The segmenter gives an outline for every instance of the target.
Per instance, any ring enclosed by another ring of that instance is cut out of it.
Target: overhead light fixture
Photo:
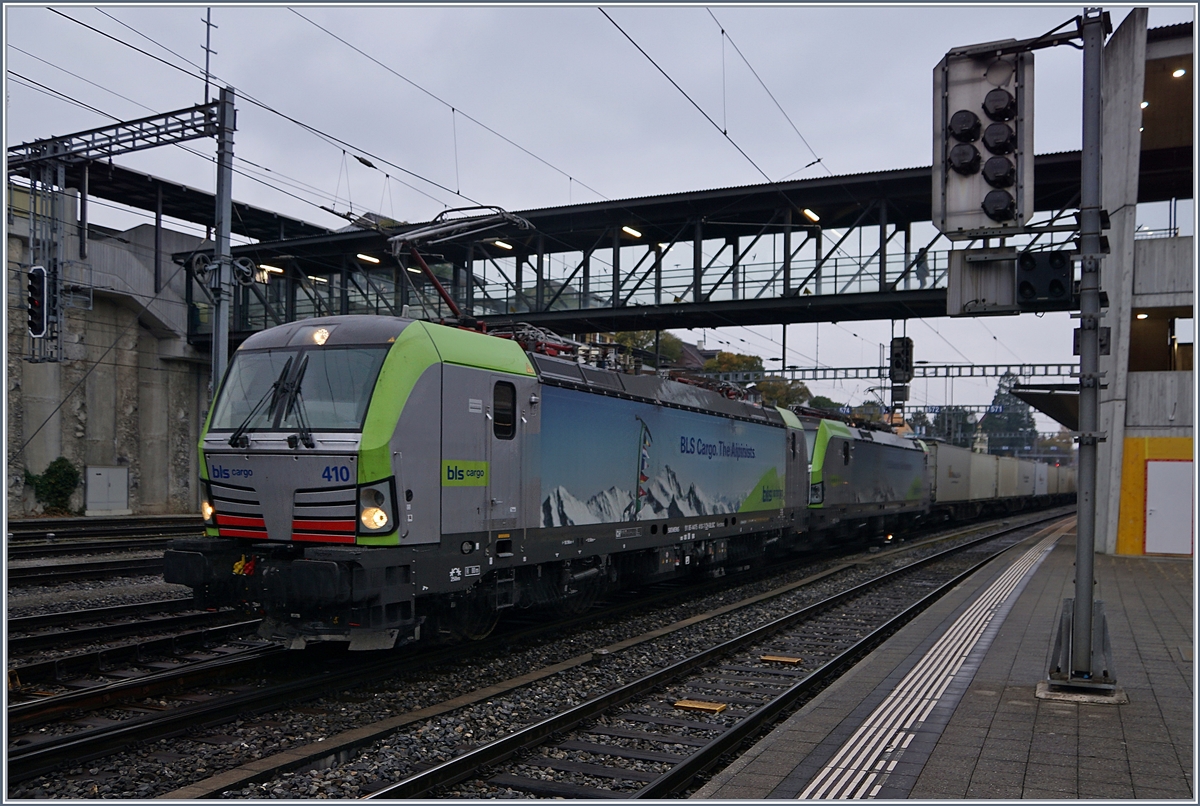
[[[815,223],[820,221],[820,216],[810,209],[804,208],[802,212],[809,220]]]
[[[672,249],[674,245],[670,244],[661,243],[657,246],[662,250],[664,254]]]
[[[266,272],[278,274],[284,274],[284,269],[265,264],[259,264],[259,269]]]
[[[1144,313],[1140,313],[1135,316],[1139,320],[1143,320],[1148,319],[1148,314]]]
[[[503,241],[497,239],[493,241],[493,244],[498,247],[508,250],[512,250],[513,246]]]
[[[328,284],[328,279],[326,278],[318,277],[310,275],[306,278],[315,283]]]
[[[407,272],[408,271],[415,274],[421,274],[421,270],[412,266],[408,266],[410,267],[407,267]]]
[[[1176,78],[1183,77],[1186,73],[1186,69],[1180,68],[1173,71],[1172,76]]]
[[[378,264],[381,262],[380,259],[369,255],[365,255],[360,253],[355,256],[359,259],[373,264]]]
[[[622,231],[635,238],[642,238],[642,233],[628,226],[623,226]]]
[[[1149,102],[1147,101],[1142,101],[1140,105],[1140,109],[1145,109],[1149,106]]]

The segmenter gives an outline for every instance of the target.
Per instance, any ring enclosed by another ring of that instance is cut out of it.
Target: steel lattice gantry
[[[921,318],[946,316],[947,245],[914,242],[911,225],[930,221],[931,168],[925,167],[516,211],[533,229],[493,229],[484,237],[421,244],[421,253],[459,307],[490,324],[524,321],[566,333],[824,321]],[[237,289],[231,339],[235,344],[251,333],[277,323],[324,314],[375,313],[439,319],[450,313],[407,257],[393,258],[387,239],[421,227],[367,217],[349,231],[235,247],[233,254],[259,265],[258,281]],[[1037,157],[1035,207],[1043,221],[1057,214],[1068,223],[1079,192],[1080,153],[1068,152]],[[1141,153],[1140,202],[1192,197],[1191,149],[1163,149]],[[207,341],[204,304],[197,295],[193,301],[193,341]],[[804,210],[816,211],[820,222],[811,221]]]

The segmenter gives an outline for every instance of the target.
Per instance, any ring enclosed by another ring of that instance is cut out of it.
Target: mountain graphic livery
[[[721,496],[709,496],[692,484],[684,491],[674,471],[668,466],[664,466],[664,472],[642,486],[646,493],[638,520],[701,516],[737,512],[741,502]],[[554,488],[542,503],[543,527],[550,527],[623,522],[632,520],[633,496],[631,492],[614,486],[589,498],[585,503],[560,485]]]

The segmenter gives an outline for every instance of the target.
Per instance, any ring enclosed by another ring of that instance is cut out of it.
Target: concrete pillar
[[[87,465],[111,466],[116,464],[116,446],[115,413],[116,395],[115,350],[100,361],[101,356],[107,344],[111,343],[117,331],[114,319],[117,310],[111,305],[97,301],[93,311],[93,320],[88,340],[87,358],[89,362],[100,362],[85,380],[86,410],[86,435],[84,439],[84,460]]]
[[[1129,355],[1129,340],[1134,267],[1134,238],[1141,141],[1139,129],[1144,88],[1147,8],[1134,8],[1110,38],[1104,51],[1102,153],[1102,208],[1110,212],[1111,226],[1107,233],[1111,250],[1102,263],[1101,288],[1108,293],[1109,307],[1101,326],[1111,328],[1110,355],[1101,357],[1100,366],[1104,374],[1101,392],[1100,430],[1107,432],[1106,442],[1100,443],[1097,458],[1097,487],[1106,494],[1099,496],[1096,515],[1096,552],[1115,553],[1120,507]]]
[[[49,415],[58,405],[61,399],[61,364],[48,362],[44,363],[25,363],[23,370],[23,400],[26,413],[24,432],[18,446],[28,441],[24,451],[24,468],[34,474],[41,474],[53,460],[63,455],[61,410]]]
[[[158,357],[158,339],[143,329],[137,343],[138,365],[138,395],[137,402],[140,476],[139,493],[140,513],[163,513],[168,511],[168,493],[170,481],[170,452],[168,442],[168,412],[167,397],[168,371]]]

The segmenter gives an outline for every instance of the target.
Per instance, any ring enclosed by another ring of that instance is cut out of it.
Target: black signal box
[[[1077,306],[1074,291],[1072,254],[1065,251],[1047,251],[1043,252],[1027,252],[1020,254],[1017,260],[1017,304],[1022,311],[1033,312],[1070,310]]]

